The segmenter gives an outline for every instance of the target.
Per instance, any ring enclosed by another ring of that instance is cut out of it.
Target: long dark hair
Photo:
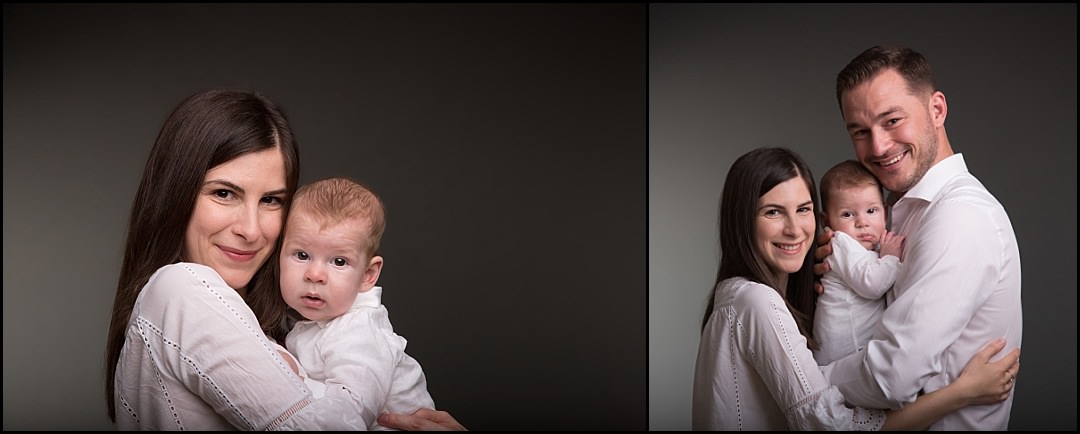
[[[289,198],[296,191],[299,175],[299,151],[295,138],[282,109],[262,95],[245,91],[214,89],[192,95],[179,104],[165,121],[147,160],[131,210],[122,264],[119,276],[105,352],[105,386],[109,418],[115,422],[114,395],[115,371],[125,339],[126,331],[136,299],[152,274],[161,267],[179,261],[186,229],[194,210],[197,194],[207,172],[242,155],[270,149],[280,149],[285,163],[286,186]],[[277,258],[281,243],[280,236],[273,252],[248,284],[245,300],[268,335],[282,341],[287,330],[285,326],[286,307],[277,285],[278,263]]]
[[[756,212],[760,198],[779,184],[797,177],[804,181],[811,195],[814,208],[817,213],[819,201],[814,179],[807,164],[799,155],[787,148],[772,147],[755,149],[739,157],[733,164],[728,172],[724,185],[718,213],[719,238],[721,257],[715,282],[711,290],[702,322],[703,331],[712,313],[716,286],[722,281],[732,277],[740,277],[772,287],[784,298],[795,319],[800,331],[806,338],[810,348],[818,347],[812,336],[813,317],[817,294],[814,288],[813,254],[808,252],[800,269],[789,275],[786,288],[780,288],[757,246],[754,241],[756,230]],[[815,241],[821,230],[815,219]]]

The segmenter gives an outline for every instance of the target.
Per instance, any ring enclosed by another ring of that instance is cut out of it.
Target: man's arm
[[[917,232],[907,236],[904,271],[894,286],[895,299],[887,308],[872,340],[863,351],[836,361],[825,370],[830,381],[838,386],[849,402],[855,405],[882,408],[895,408],[913,401],[929,380],[943,372],[945,362],[944,355],[963,333],[978,309],[997,286],[1003,247],[985,210],[962,201],[945,201],[923,216],[922,224]],[[976,347],[965,352],[964,357],[969,357],[982,347]],[[981,345],[1001,335],[978,339]]]

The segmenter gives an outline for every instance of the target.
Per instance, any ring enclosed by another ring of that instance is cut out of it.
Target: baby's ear
[[[818,214],[819,222],[821,223],[820,227],[825,228],[831,227],[830,226],[827,214],[824,212],[819,212]]]
[[[381,271],[384,261],[381,256],[375,255],[369,261],[363,277],[363,292],[375,285],[381,273]]]

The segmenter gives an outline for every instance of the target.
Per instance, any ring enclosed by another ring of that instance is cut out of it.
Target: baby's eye
[[[348,261],[343,258],[339,257],[332,260],[332,263],[336,266],[342,267],[348,265]]]
[[[848,218],[852,217],[852,213],[847,211],[845,211],[840,213],[840,217],[843,218]]]
[[[878,212],[878,208],[874,207],[876,208],[871,208],[866,211],[868,215],[869,214],[874,214]]]
[[[309,255],[305,252],[301,251],[296,253],[295,254],[296,257],[301,260],[305,260],[305,261],[309,259]]]

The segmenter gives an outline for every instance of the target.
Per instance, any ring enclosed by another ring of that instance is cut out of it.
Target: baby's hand
[[[880,244],[880,256],[891,255],[903,260],[903,251],[904,243],[906,238],[903,235],[899,235],[894,232],[889,232],[888,230],[884,230]]]

